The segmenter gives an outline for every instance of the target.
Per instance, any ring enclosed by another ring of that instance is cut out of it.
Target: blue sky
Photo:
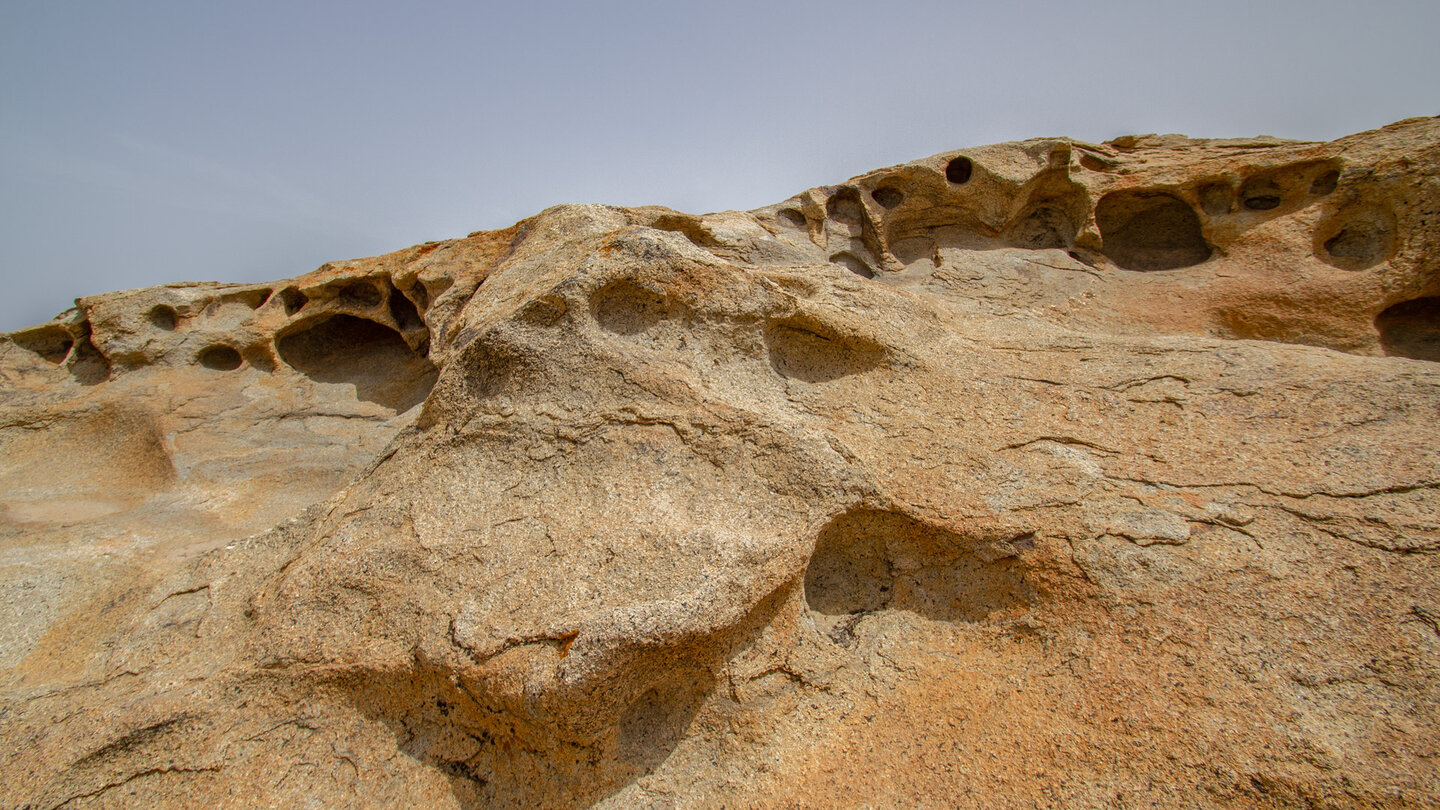
[[[1263,2],[887,2],[544,2],[495,4],[448,2],[87,2],[0,0],[0,278],[0,331],[45,320],[84,294],[183,280],[257,281],[295,276],[321,264],[501,226],[560,202],[661,204],[692,212],[759,207],[809,187],[943,150],[1046,134],[1098,140],[1135,132],[1329,139],[1407,117],[1440,114],[1440,2]]]

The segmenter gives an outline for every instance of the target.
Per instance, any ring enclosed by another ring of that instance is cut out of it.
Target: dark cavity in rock
[[[764,338],[770,354],[772,368],[782,376],[811,383],[824,383],[872,369],[884,360],[885,352],[880,346],[862,338],[838,335],[821,323],[805,317],[795,317],[783,321],[771,323],[765,329]]]
[[[218,371],[229,371],[237,369],[242,365],[242,358],[240,354],[235,348],[224,345],[217,345],[209,347],[202,351],[198,358],[198,362],[205,368]]]
[[[35,354],[45,361],[54,365],[59,365],[64,362],[74,343],[74,339],[68,331],[59,326],[46,326],[26,331],[14,333],[11,338],[20,347]]]
[[[411,349],[399,333],[387,326],[351,315],[337,314],[308,324],[281,337],[277,344],[278,353],[284,362],[316,382],[353,385],[356,397],[401,412],[423,401],[435,382],[436,369],[429,359]]]
[[[806,602],[826,631],[848,616],[886,610],[905,610],[927,618],[945,621],[983,621],[999,611],[1028,607],[1033,595],[1019,556],[983,559],[976,555],[973,540],[893,511],[855,508],[835,518],[820,533],[804,579]]]
[[[1106,195],[1097,205],[1096,218],[1102,237],[1102,252],[1122,268],[1143,271],[1166,270],[1187,267],[1202,263],[1210,257],[1212,250],[1204,238],[1198,216],[1194,210],[1181,199],[1164,192],[1120,191]]]
[[[164,331],[172,331],[178,327],[178,314],[173,308],[165,305],[157,305],[148,312],[148,320],[155,327]]]
[[[965,184],[972,178],[974,166],[973,162],[969,157],[960,156],[950,160],[946,167],[945,174],[948,182],[958,185]]]
[[[423,328],[425,324],[413,302],[398,290],[392,289],[389,296],[389,309],[392,317],[398,328],[404,332],[407,332]]]
[[[857,191],[852,188],[842,188],[833,194],[827,204],[827,215],[833,220],[848,225],[857,225],[862,223],[864,218],[863,207]]]
[[[1383,349],[1387,355],[1398,356],[1431,361],[1440,361],[1440,297],[1425,297],[1396,304],[1381,312],[1375,321]]]
[[[884,208],[889,209],[895,208],[903,202],[905,194],[898,189],[888,186],[875,189],[871,194],[872,198]]]
[[[281,300],[287,315],[293,315],[300,311],[308,303],[309,297],[295,287],[283,289],[280,295]]]
[[[867,279],[875,278],[875,272],[862,260],[850,252],[841,252],[830,257],[830,262],[842,265],[855,274]]]
[[[368,282],[353,282],[341,287],[338,298],[345,304],[362,308],[372,308],[379,305],[383,299],[379,290],[372,284]]]

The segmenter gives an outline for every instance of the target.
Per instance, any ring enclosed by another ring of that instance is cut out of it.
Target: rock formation
[[[946,153],[808,191],[762,210],[694,216],[660,208],[561,205],[507,229],[423,245],[265,285],[179,284],[84,298],[57,320],[0,338],[0,805],[7,807],[1433,807],[1440,799],[1440,456],[1433,433],[1440,397],[1440,119],[1415,119],[1329,143],[1138,136],[1097,144],[1050,138]]]

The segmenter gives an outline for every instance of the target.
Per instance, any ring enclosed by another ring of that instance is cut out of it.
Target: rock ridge
[[[509,228],[424,244],[266,284],[182,283],[87,297],[50,322],[0,337],[0,805],[31,808],[134,806],[739,807],[919,806],[1428,807],[1440,801],[1440,510],[1440,461],[1432,435],[1440,383],[1440,118],[1417,118],[1330,142],[1133,135],[1098,145],[1054,137],[958,150],[860,175],[753,211],[693,215],[657,207],[558,205]]]

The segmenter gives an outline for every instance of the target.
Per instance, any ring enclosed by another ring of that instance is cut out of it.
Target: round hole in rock
[[[1202,210],[1210,216],[1219,216],[1229,213],[1233,204],[1233,191],[1229,183],[1217,182],[1204,185],[1197,191]]]
[[[423,327],[424,323],[414,303],[397,289],[392,289],[389,298],[389,308],[392,318],[401,330],[407,332]]]
[[[399,412],[404,411],[424,400],[435,382],[436,369],[429,359],[411,349],[399,333],[385,325],[351,315],[337,314],[310,322],[281,336],[277,343],[277,351],[283,361],[315,382],[353,386],[355,397]]]
[[[951,531],[893,511],[856,508],[835,518],[820,532],[804,578],[805,601],[824,631],[832,632],[849,627],[835,622],[836,618],[890,609],[909,611],[923,617],[945,621],[982,621],[998,611],[1029,607],[1032,597],[1023,562],[1016,556],[983,559],[974,552],[972,541]]]
[[[1312,182],[1309,193],[1316,196],[1323,196],[1334,192],[1338,186],[1339,174],[1338,170],[1330,170],[1320,175]]]
[[[1010,224],[1005,230],[1003,236],[1013,246],[1028,249],[1065,249],[1073,242],[1078,228],[1064,211],[1053,205],[1041,205]]]
[[[949,161],[946,167],[945,174],[948,181],[957,185],[966,183],[972,178],[974,166],[973,162],[969,157],[959,156]]]
[[[354,282],[345,285],[340,290],[338,296],[342,303],[365,308],[372,308],[379,305],[383,299],[380,292],[374,285],[367,282]]]
[[[1331,265],[1346,270],[1364,270],[1388,258],[1393,250],[1396,226],[1394,215],[1389,209],[1372,203],[1345,208],[1318,226],[1315,233],[1317,257]]]
[[[301,310],[308,302],[308,296],[296,288],[291,287],[283,290],[280,295],[283,306],[287,315],[293,315]]]
[[[872,193],[872,196],[878,204],[887,209],[895,208],[903,202],[905,195],[898,189],[891,187],[883,187],[875,189]]]
[[[827,201],[827,215],[832,219],[838,222],[849,225],[857,225],[862,223],[864,218],[863,206],[857,191],[852,188],[841,188]]]
[[[883,347],[865,338],[839,334],[820,321],[804,314],[768,324],[763,333],[773,369],[782,376],[810,383],[824,383],[871,370],[885,361],[886,353]]]
[[[1197,265],[1209,259],[1213,250],[1204,238],[1198,215],[1186,202],[1168,193],[1126,190],[1111,193],[1102,198],[1096,208],[1096,220],[1102,236],[1102,252],[1123,269],[1146,271],[1167,270]]]
[[[148,314],[149,322],[155,327],[165,331],[172,331],[178,327],[178,314],[173,308],[163,305],[157,305],[150,310]]]
[[[1272,210],[1280,206],[1282,200],[1280,196],[1263,194],[1261,195],[1249,196],[1245,198],[1243,204],[1247,210],[1262,211]]]
[[[853,254],[848,252],[842,252],[830,257],[829,261],[844,266],[853,273],[867,279],[873,279],[875,275],[874,271],[863,261]]]
[[[594,294],[591,301],[591,312],[597,323],[608,332],[628,336],[640,335],[650,331],[668,320],[679,317],[683,313],[678,303],[660,292],[648,288],[627,279],[622,279],[607,285]]]
[[[793,208],[785,208],[778,211],[778,218],[784,223],[791,227],[799,229],[806,229],[808,226],[808,220],[802,212]]]
[[[42,327],[12,334],[11,339],[19,346],[35,354],[50,364],[61,365],[70,353],[74,343],[72,335],[62,327],[57,325]]]
[[[1386,354],[1430,361],[1440,361],[1440,297],[1425,297],[1393,305],[1379,314],[1375,321],[1381,344]]]
[[[229,371],[237,369],[242,365],[242,359],[240,353],[232,347],[224,345],[217,345],[208,348],[201,352],[198,358],[199,363],[206,368],[218,371]]]
[[[1325,242],[1324,247],[1331,256],[1343,259],[1367,260],[1373,258],[1381,252],[1385,241],[1385,235],[1370,227],[1365,223],[1345,227],[1336,235]]]

